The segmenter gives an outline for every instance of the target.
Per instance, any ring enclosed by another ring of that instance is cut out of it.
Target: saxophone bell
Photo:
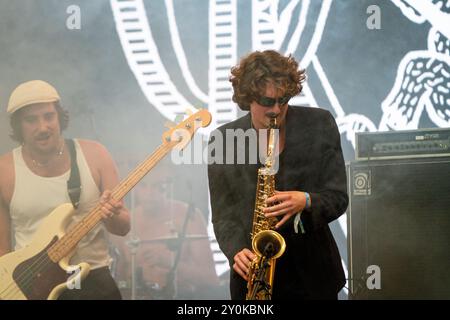
[[[253,250],[257,255],[266,257],[268,259],[276,259],[280,257],[285,251],[286,245],[284,238],[277,232],[273,230],[265,230],[256,234],[253,238],[252,242],[252,246]]]

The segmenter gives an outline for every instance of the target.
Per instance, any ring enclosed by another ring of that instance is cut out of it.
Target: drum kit
[[[124,299],[138,300],[151,299],[156,299],[170,300],[179,298],[177,284],[177,271],[184,243],[185,244],[200,240],[209,239],[209,235],[197,234],[186,234],[186,229],[189,218],[195,210],[193,204],[189,203],[185,217],[180,232],[171,232],[170,236],[157,237],[146,239],[140,239],[136,231],[136,219],[134,211],[134,194],[132,191],[131,196],[131,207],[130,205],[131,225],[130,236],[126,243],[130,256],[131,281],[122,279],[116,279]],[[139,248],[144,245],[164,245],[172,254],[171,265],[166,274],[165,285],[149,282],[143,277],[143,268],[139,265],[137,257],[139,252]],[[113,260],[121,259],[120,253],[113,254]]]

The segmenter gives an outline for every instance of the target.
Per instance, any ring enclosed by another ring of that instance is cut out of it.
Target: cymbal
[[[172,244],[176,242],[182,242],[188,240],[192,240],[209,239],[209,236],[205,235],[195,234],[191,234],[193,235],[187,235],[183,237],[180,237],[176,235],[174,236],[158,237],[150,239],[139,240],[138,242],[143,243],[170,243]]]

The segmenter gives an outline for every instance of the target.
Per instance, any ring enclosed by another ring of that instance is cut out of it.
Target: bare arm
[[[11,251],[11,232],[9,212],[1,194],[0,192],[0,256],[1,256]]]

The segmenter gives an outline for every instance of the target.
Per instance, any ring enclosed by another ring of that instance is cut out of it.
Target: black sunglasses
[[[280,106],[285,105],[289,101],[291,97],[289,96],[284,96],[277,99],[275,98],[273,98],[262,96],[257,101],[258,104],[264,107],[273,107],[278,101],[278,103]]]

